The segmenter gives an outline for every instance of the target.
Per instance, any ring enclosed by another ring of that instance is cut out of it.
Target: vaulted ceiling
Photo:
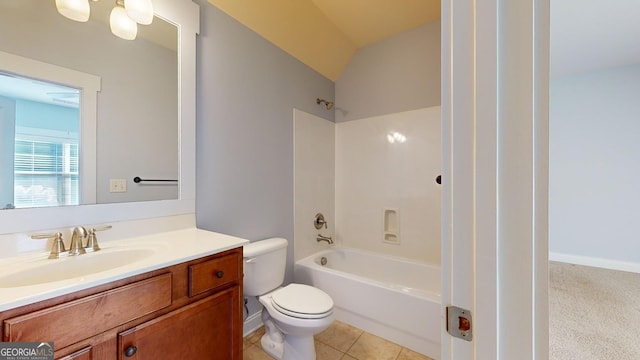
[[[358,48],[403,32],[440,18],[440,0],[209,0],[209,2],[307,65],[334,81],[338,78]],[[552,0],[551,5],[551,77],[559,77],[611,67],[640,63],[640,0],[610,0],[605,7],[600,0]]]
[[[209,2],[274,44],[328,78],[334,81],[338,78],[358,48],[387,38],[440,18],[440,0],[251,0],[209,0]]]

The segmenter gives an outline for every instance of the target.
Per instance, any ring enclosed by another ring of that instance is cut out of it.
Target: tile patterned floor
[[[316,336],[315,340],[317,360],[432,360],[432,359],[391,342],[341,322],[335,321],[329,328]],[[260,340],[264,332],[264,327],[245,337],[243,343],[244,353],[243,360],[273,360],[260,348]]]

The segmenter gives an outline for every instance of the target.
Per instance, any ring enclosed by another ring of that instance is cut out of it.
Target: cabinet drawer
[[[239,280],[240,275],[239,264],[241,260],[237,254],[231,254],[229,255],[214,259],[201,263],[189,266],[189,296],[191,297],[205,292],[225,284]]]
[[[13,318],[4,321],[4,333],[5,341],[22,342],[53,341],[55,348],[60,349],[77,342],[171,305],[172,281],[170,272],[168,273],[134,283],[56,306]]]
[[[59,359],[60,360],[93,360],[93,350],[91,346],[89,346],[70,354],[65,356]]]

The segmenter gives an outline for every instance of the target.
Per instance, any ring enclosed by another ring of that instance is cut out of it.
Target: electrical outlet
[[[110,179],[110,192],[113,193],[126,192],[127,188],[126,183],[127,185],[126,179]]]

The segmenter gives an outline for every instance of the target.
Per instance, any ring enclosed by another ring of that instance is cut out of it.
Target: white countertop
[[[193,228],[100,243],[101,251],[60,259],[48,259],[49,251],[28,254],[0,260],[0,311],[10,309],[67,294],[162,268],[239,247],[249,242],[248,240],[208,231]],[[54,262],[60,262],[60,269],[64,270],[65,261],[73,261],[78,258],[87,263],[95,255],[95,259],[110,252],[115,256],[122,254],[126,255],[128,250],[142,249],[147,255],[123,265],[98,272],[78,275],[68,279],[24,286],[9,285],[9,282],[16,280],[20,274],[43,265],[48,266]]]

